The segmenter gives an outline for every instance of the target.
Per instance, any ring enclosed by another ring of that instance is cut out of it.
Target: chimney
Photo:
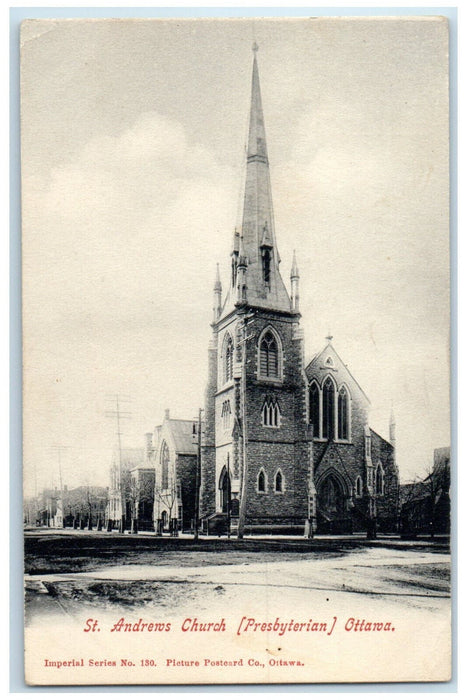
[[[151,455],[152,449],[152,434],[152,432],[145,433],[145,455],[146,459],[149,459]]]
[[[170,418],[170,409],[166,408],[168,409],[165,409],[165,414],[164,418],[165,420],[169,420]]]

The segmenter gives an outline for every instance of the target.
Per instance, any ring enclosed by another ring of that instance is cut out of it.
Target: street
[[[370,542],[357,538],[317,538],[310,542],[301,538],[263,538],[227,539],[159,538],[149,535],[77,534],[45,530],[25,534],[26,639],[31,649],[40,650],[26,660],[30,668],[47,668],[47,683],[68,683],[72,678],[81,683],[182,682],[238,682],[237,664],[243,668],[242,681],[278,682],[282,680],[334,681],[342,658],[347,662],[340,679],[361,680],[363,658],[365,680],[415,680],[428,677],[443,679],[450,673],[450,556],[446,542],[402,542],[397,539]],[[298,667],[288,676],[283,669],[293,662]],[[232,665],[215,674],[216,664]],[[58,668],[64,661],[74,667]],[[439,656],[440,644],[446,653]]]

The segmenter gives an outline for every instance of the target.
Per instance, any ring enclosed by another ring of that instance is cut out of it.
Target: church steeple
[[[246,175],[243,207],[242,230],[243,243],[248,262],[248,304],[281,310],[290,310],[290,299],[279,272],[279,257],[276,241],[267,147],[257,59],[258,46],[255,42],[253,46],[254,57],[253,64],[249,126],[246,159]]]
[[[242,304],[279,311],[291,311],[291,300],[280,274],[279,269],[280,258],[277,247],[274,220],[267,147],[258,68],[257,55],[258,47],[256,43],[252,46],[254,54],[252,76],[248,136],[246,147],[246,170],[241,225],[239,230],[235,230],[231,255],[231,282],[221,316],[229,315],[238,304]]]

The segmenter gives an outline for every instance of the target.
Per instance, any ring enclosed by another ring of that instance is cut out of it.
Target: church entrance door
[[[352,532],[352,524],[351,519],[345,509],[346,500],[346,496],[343,488],[339,480],[331,473],[319,484],[318,489],[317,509],[318,531],[323,534],[343,534]]]
[[[224,468],[223,472],[221,476],[220,484],[221,496],[221,509],[222,513],[230,514],[231,498],[231,482],[230,475],[228,470]]]

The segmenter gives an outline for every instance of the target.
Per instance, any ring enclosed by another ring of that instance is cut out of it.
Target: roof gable
[[[353,396],[357,392],[368,406],[371,402],[366,394],[336,351],[330,341],[319,353],[317,353],[307,366],[305,370],[308,380],[316,379],[321,386],[326,376],[330,375],[339,387],[344,384],[348,386]]]

